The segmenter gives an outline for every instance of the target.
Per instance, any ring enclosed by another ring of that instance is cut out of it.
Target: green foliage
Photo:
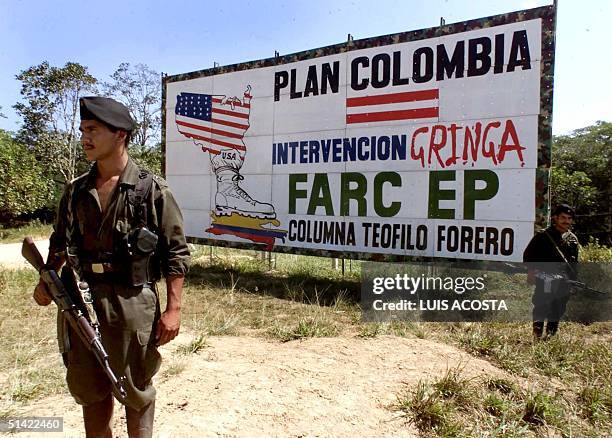
[[[161,175],[162,167],[162,161],[161,144],[158,144],[152,147],[144,146],[136,144],[132,144],[129,148],[129,153],[136,163],[145,168],[158,175]]]
[[[612,143],[612,122],[599,121],[594,125],[575,130],[570,135],[560,136],[556,137],[553,147],[553,164],[567,169],[573,171],[585,171],[596,183],[600,180],[609,181],[612,177],[612,156],[610,155]]]
[[[598,240],[591,238],[588,244],[583,246],[582,247],[579,254],[581,262],[595,262],[599,263],[604,262],[612,262],[612,248],[610,248],[600,244]]]
[[[490,378],[485,382],[488,389],[492,391],[496,390],[503,394],[510,394],[515,393],[517,389],[513,382],[507,379],[503,378]]]
[[[0,216],[3,220],[12,219],[22,214],[33,212],[45,206],[49,201],[53,193],[52,184],[49,180],[41,176],[44,172],[42,166],[31,151],[24,145],[14,140],[7,132],[0,130]]]
[[[553,168],[552,181],[552,203],[564,200],[574,203],[578,216],[576,226],[577,234],[596,236],[609,239],[612,233],[612,190],[612,126],[610,122],[599,121],[594,125],[576,130],[570,135],[559,136],[554,138],[552,161]]]
[[[459,406],[465,407],[471,403],[470,396],[468,391],[469,383],[467,379],[462,378],[463,366],[459,366],[447,370],[444,376],[432,385],[442,397],[446,399],[452,399]]]
[[[591,179],[582,171],[570,171],[560,167],[553,167],[551,170],[551,203],[553,206],[563,202],[573,206],[580,206],[580,208],[592,207],[597,197],[597,189],[593,187]]]
[[[37,157],[43,166],[47,177],[58,178],[63,182],[72,180],[86,166],[78,139],[77,129],[79,114],[79,99],[83,94],[95,92],[96,79],[88,73],[87,68],[77,63],[67,62],[64,67],[53,67],[46,61],[39,65],[33,66],[15,76],[22,84],[20,93],[24,101],[16,104],[14,108],[23,119],[23,124],[18,134],[20,140],[34,150]]]
[[[509,410],[508,402],[502,397],[495,393],[490,393],[484,401],[484,408],[486,412],[496,417],[501,417],[506,414]]]
[[[133,131],[132,144],[142,147],[146,146],[150,149],[154,149],[160,142],[161,119],[161,78],[159,74],[144,64],[139,64],[132,66],[128,63],[121,63],[117,69],[111,76],[112,81],[104,83],[104,92],[127,106],[138,127]]]

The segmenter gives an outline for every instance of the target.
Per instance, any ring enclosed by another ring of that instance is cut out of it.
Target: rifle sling
[[[550,235],[546,229],[544,232],[551,242],[559,255],[560,255],[564,262],[567,267],[569,268],[573,275],[576,275],[576,272],[567,259],[557,244],[554,240]]]

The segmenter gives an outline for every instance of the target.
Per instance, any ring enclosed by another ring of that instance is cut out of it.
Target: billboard
[[[550,6],[432,28],[354,41],[285,56],[165,77],[163,90],[165,175],[183,211],[187,235],[195,242],[249,248],[369,259],[440,258],[519,261],[536,225],[543,223],[547,212],[551,130],[555,10]]]

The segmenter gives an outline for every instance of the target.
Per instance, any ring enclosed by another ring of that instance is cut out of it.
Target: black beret
[[[80,116],[81,120],[96,120],[115,128],[131,131],[136,128],[136,123],[130,114],[128,108],[124,105],[110,98],[96,96],[80,97]]]
[[[575,216],[575,212],[573,208],[566,204],[559,204],[553,209],[552,216],[560,215],[558,214],[564,213],[569,215],[573,218]]]

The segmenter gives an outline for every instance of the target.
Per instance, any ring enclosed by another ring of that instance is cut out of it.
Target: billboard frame
[[[162,149],[162,171],[165,177],[166,161],[166,84],[227,73],[280,65],[363,49],[416,41],[536,19],[542,19],[541,36],[540,107],[538,118],[538,136],[537,165],[535,179],[535,214],[534,231],[542,228],[547,225],[550,209],[550,196],[549,189],[552,148],[552,122],[556,19],[556,2],[552,5],[517,11],[429,28],[355,40],[280,56],[273,57],[168,76],[162,74],[162,131],[161,135]],[[274,246],[273,252],[340,258],[377,261],[462,261],[481,262],[481,260],[384,254],[353,251],[341,251],[278,246]],[[187,240],[191,243],[251,250],[263,250],[262,245],[188,236]]]

